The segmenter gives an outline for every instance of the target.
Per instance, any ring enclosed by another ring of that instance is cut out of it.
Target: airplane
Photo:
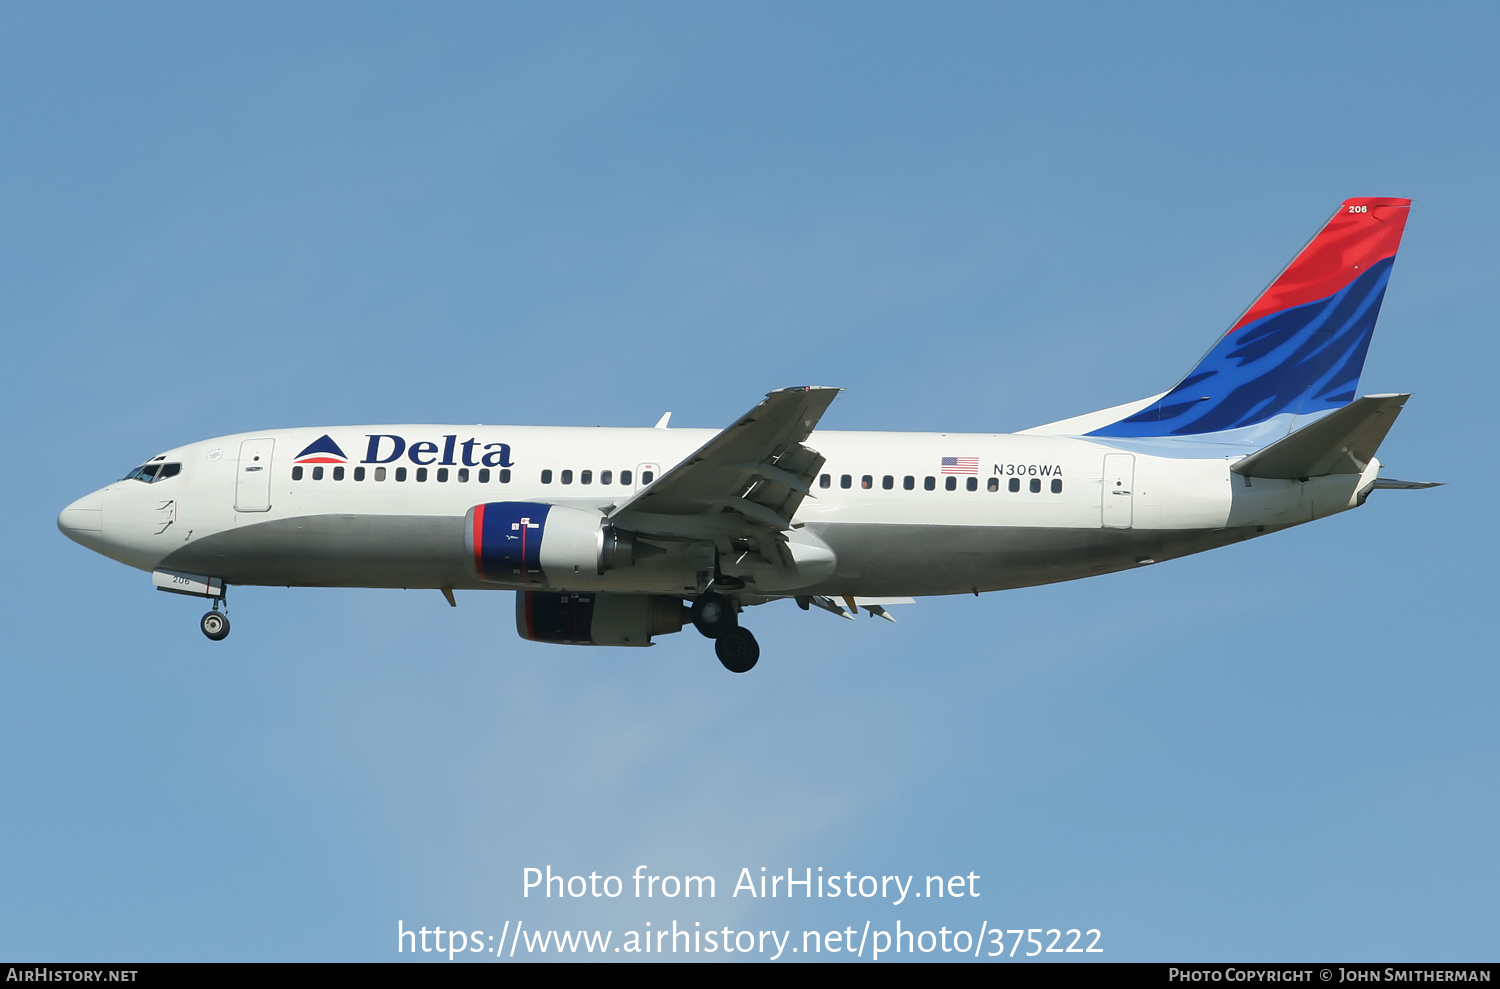
[[[1373,489],[1436,486],[1381,478],[1376,452],[1410,395],[1357,395],[1358,381],[1412,201],[1398,198],[1349,198],[1176,386],[1138,401],[1008,434],[817,431],[817,425],[840,388],[809,386],[779,389],[722,431],[671,428],[669,413],[650,428],[394,425],[261,430],[204,440],[161,453],[62,510],[57,525],[69,539],[151,575],[157,589],[210,600],[200,628],[213,641],[229,634],[226,591],[231,584],[437,589],[456,607],[455,589],[515,590],[516,630],[527,640],[574,645],[645,646],[690,624],[711,641],[724,668],[740,674],[756,666],[761,648],[739,618],[748,607],[786,599],[851,619],[858,611],[894,621],[888,609],[923,596],[991,592],[1129,570],[1245,540],[1361,506]]]

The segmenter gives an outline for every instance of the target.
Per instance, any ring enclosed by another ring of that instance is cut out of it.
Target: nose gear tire
[[[229,620],[226,615],[216,611],[212,611],[204,614],[200,620],[200,627],[204,635],[211,640],[216,641],[222,640],[229,634],[230,628]]]

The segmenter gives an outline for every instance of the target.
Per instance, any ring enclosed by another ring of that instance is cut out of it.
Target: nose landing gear
[[[760,652],[757,641],[750,631],[739,626],[735,605],[730,599],[722,595],[710,593],[704,595],[693,602],[691,609],[693,624],[703,636],[715,640],[715,653],[726,669],[735,673],[746,673],[756,665]]]

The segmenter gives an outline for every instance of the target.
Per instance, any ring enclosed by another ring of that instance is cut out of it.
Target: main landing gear
[[[736,609],[732,601],[722,595],[709,593],[692,602],[691,611],[693,624],[702,635],[715,640],[715,653],[724,667],[732,673],[745,673],[752,669],[758,661],[760,653],[759,645],[751,632],[739,626]]]
[[[204,635],[212,641],[220,641],[228,636],[230,629],[230,623],[226,613],[221,613],[218,609],[220,600],[216,598],[213,604],[213,610],[204,614],[200,620],[200,627]]]

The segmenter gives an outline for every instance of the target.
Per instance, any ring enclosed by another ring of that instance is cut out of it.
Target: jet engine
[[[545,584],[557,587],[596,586],[608,571],[633,571],[625,580],[642,592],[674,590],[684,586],[691,590],[695,557],[686,545],[673,552],[637,538],[635,534],[608,524],[598,512],[542,503],[504,502],[478,505],[469,510],[464,523],[466,557],[471,570],[482,581],[505,584]]]
[[[480,580],[504,583],[548,583],[574,577],[595,578],[606,570],[606,531],[599,513],[540,503],[504,502],[477,505],[468,511],[465,521],[465,547],[472,567]]]
[[[639,595],[596,592],[560,593],[537,591],[517,591],[516,596],[516,620],[518,634],[524,639],[560,644],[624,646],[649,646],[652,636],[679,632],[683,626],[684,610],[681,599],[663,595]]]

